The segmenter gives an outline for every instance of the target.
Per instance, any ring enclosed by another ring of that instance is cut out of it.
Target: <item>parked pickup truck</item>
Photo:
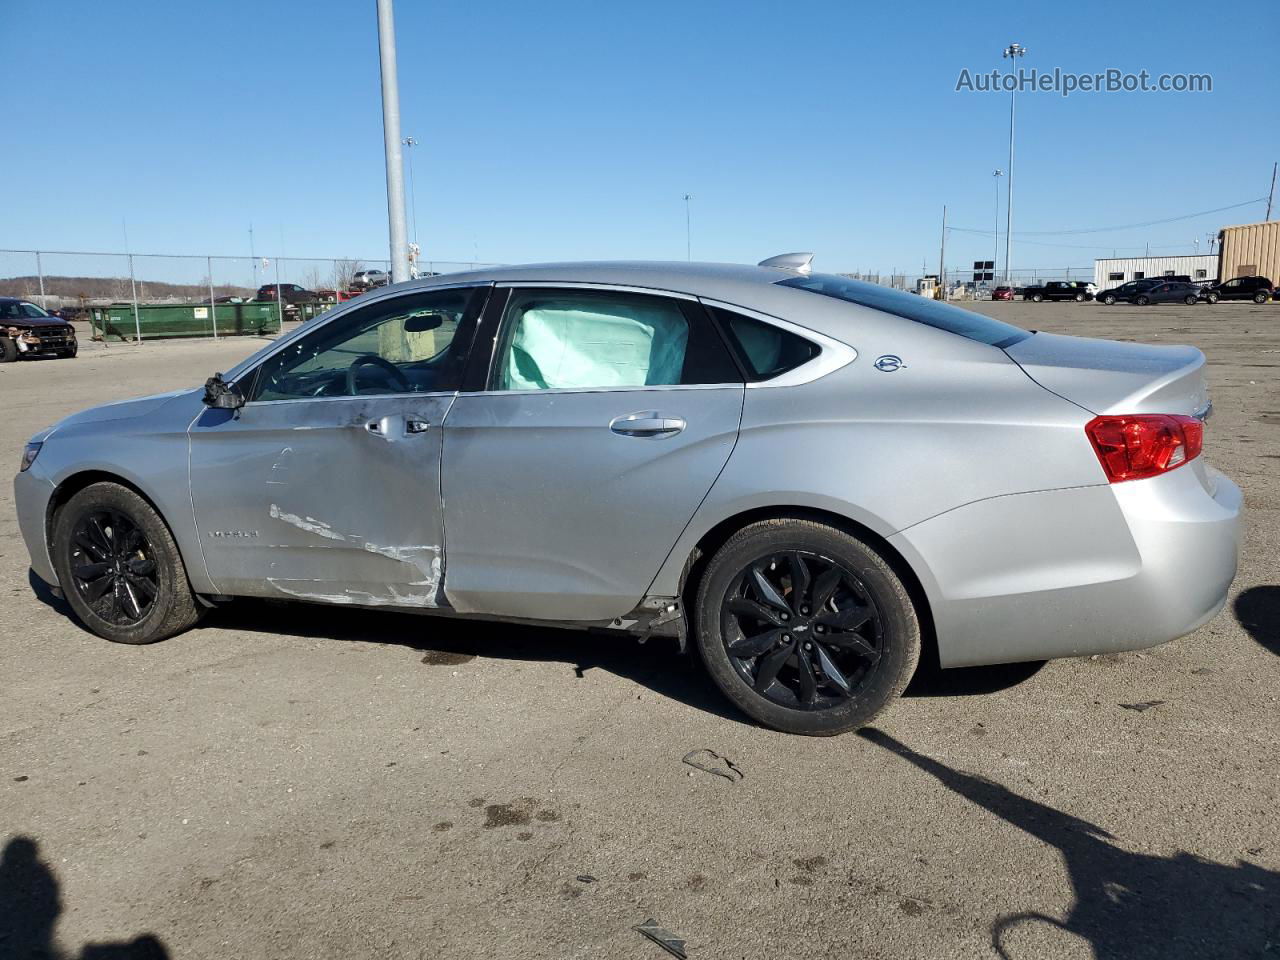
[[[1070,300],[1080,302],[1093,299],[1093,293],[1090,289],[1090,285],[1082,281],[1050,281],[1040,285],[1031,285],[1024,288],[1023,293],[1023,299],[1038,302],[1049,300]]]

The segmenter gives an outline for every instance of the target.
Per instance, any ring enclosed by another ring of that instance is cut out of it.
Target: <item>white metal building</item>
[[[1131,280],[1167,276],[1182,275],[1189,276],[1192,281],[1210,281],[1218,279],[1219,255],[1202,255],[1099,259],[1095,260],[1094,281],[1100,290]]]

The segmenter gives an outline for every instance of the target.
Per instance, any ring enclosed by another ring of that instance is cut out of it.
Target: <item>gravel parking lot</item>
[[[52,946],[62,955],[238,957],[662,958],[662,951],[631,928],[651,918],[686,939],[689,958],[1186,958],[1280,956],[1280,736],[1280,304],[1139,307],[1017,303],[980,303],[977,309],[1033,329],[1163,343],[1194,343],[1208,354],[1215,415],[1206,434],[1206,455],[1245,489],[1248,514],[1239,575],[1228,608],[1194,635],[1144,653],[923,675],[872,731],[833,739],[797,739],[757,727],[733,711],[692,662],[660,642],[642,646],[564,631],[455,623],[382,612],[245,602],[217,612],[192,632],[152,647],[115,646],[85,633],[29,574],[8,485],[0,486],[0,844],[0,956],[23,957]],[[33,431],[84,406],[201,382],[262,344],[247,339],[84,347],[75,361],[26,361],[0,367],[0,453],[15,470],[22,444]],[[743,778],[716,777],[681,762],[699,747],[731,759]]]

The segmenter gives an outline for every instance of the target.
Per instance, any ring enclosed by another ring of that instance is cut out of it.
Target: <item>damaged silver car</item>
[[[62,591],[78,619],[98,635],[124,643],[151,643],[193,626],[207,607],[240,596],[401,609],[502,622],[556,623],[624,636],[692,638],[717,685],[750,717],[788,732],[831,735],[866,723],[904,690],[923,656],[949,667],[1111,652],[1155,645],[1192,631],[1220,610],[1235,572],[1241,492],[1201,455],[1208,405],[1202,353],[1192,347],[1148,346],[1036,333],[913,295],[810,270],[808,255],[787,255],[756,265],[589,263],[503,268],[394,285],[364,296],[279,340],[204,387],[92,408],[34,436],[15,482],[19,519],[36,574]]]

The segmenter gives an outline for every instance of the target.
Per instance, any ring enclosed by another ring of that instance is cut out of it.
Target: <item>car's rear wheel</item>
[[[828,525],[801,519],[776,519],[754,523],[737,532],[713,556],[700,583],[696,603],[696,635],[702,658],[717,685],[742,711],[763,724],[792,734],[835,735],[866,725],[905,689],[919,663],[920,625],[906,588],[883,557],[857,538]]]
[[[1038,303],[1043,301],[1043,296],[1037,293],[1032,295],[1030,299],[1034,302]]]
[[[150,644],[186,630],[197,622],[201,613],[190,587],[180,553],[167,526],[153,508],[137,493],[117,483],[100,481],[78,492],[59,510],[55,518],[52,545],[53,561],[65,596],[77,618],[91,631],[115,643]]]
[[[1139,296],[1135,298],[1134,303],[1138,305],[1147,305],[1151,302],[1149,298],[1145,296]]]
[[[1184,298],[1184,303],[1191,306],[1195,305],[1198,301],[1197,297],[1193,295],[1189,295]]]
[[[18,357],[18,351],[16,343],[10,337],[0,337],[0,363],[6,363],[15,361]]]
[[[1116,297],[1112,295],[1107,295],[1101,298],[1104,305],[1114,305],[1116,302]]]
[[[1077,293],[1074,298],[1076,302],[1084,302],[1086,298],[1085,293]]]
[[[1265,304],[1269,298],[1266,293],[1259,291],[1253,297],[1253,302],[1256,304]]]

